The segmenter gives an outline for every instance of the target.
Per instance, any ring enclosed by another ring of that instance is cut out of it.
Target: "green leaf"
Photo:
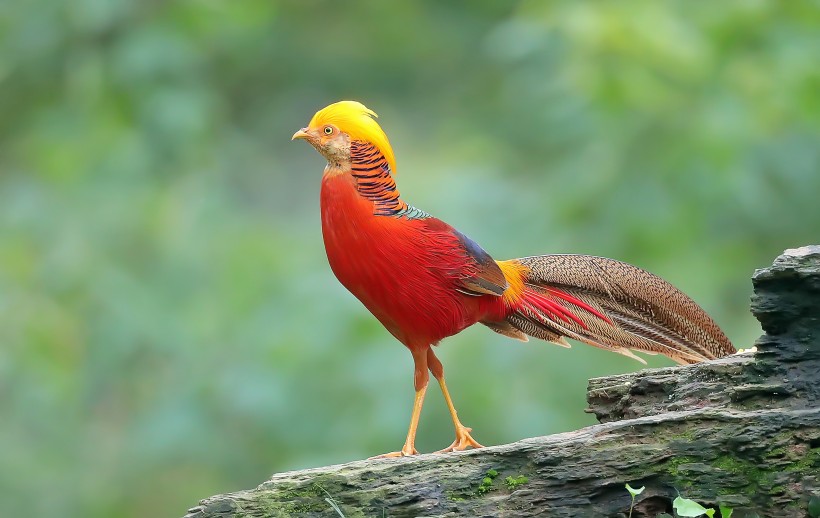
[[[813,496],[809,499],[808,506],[808,513],[811,518],[820,518],[820,496]]]
[[[731,518],[731,517],[733,513],[733,509],[729,507],[721,505],[719,507],[721,518]]]
[[[714,513],[714,509],[706,509],[698,503],[692,500],[683,498],[679,496],[673,501],[673,508],[677,514],[683,517],[697,517],[707,513],[707,516],[713,516],[707,512],[709,511]]]
[[[345,518],[345,516],[341,510],[336,502],[331,498],[325,497],[325,501],[332,507],[341,518]]]
[[[324,500],[332,507],[341,518],[346,518],[338,505],[328,492],[320,485],[316,484],[317,487],[327,495]]]
[[[640,494],[645,490],[645,486],[643,486],[637,489],[632,488],[628,483],[624,485],[626,486],[625,487],[630,494],[634,497]]]
[[[705,514],[706,514],[708,518],[714,518],[714,516],[715,510],[712,508],[708,508],[710,509],[706,509]]]

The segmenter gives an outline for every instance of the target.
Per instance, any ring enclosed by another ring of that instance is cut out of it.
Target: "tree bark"
[[[679,493],[708,507],[729,506],[736,510],[733,516],[790,517],[809,516],[809,502],[820,498],[820,245],[785,251],[771,267],[755,271],[752,309],[766,333],[755,343],[758,351],[688,366],[658,369],[590,380],[588,395],[589,409],[602,423],[581,430],[466,452],[395,459],[380,459],[278,474],[255,489],[210,497],[188,511],[187,518],[308,516],[325,517],[355,517],[476,516],[627,517],[632,499],[624,485],[647,487],[636,499],[632,518],[644,518],[672,512],[672,501]]]

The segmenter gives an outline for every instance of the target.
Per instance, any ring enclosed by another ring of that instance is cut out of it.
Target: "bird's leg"
[[[453,443],[448,447],[436,453],[441,453],[464,450],[469,447],[476,448],[484,447],[470,436],[472,429],[463,425],[460,421],[446,385],[444,377],[443,367],[431,348],[427,350],[427,361],[430,371],[439,383],[454,424],[456,437]]]
[[[406,440],[401,450],[380,455],[373,458],[383,458],[409,456],[419,454],[414,446],[415,438],[423,403],[429,380],[427,361],[427,354],[426,350],[417,351],[411,350],[415,362],[414,377],[414,385],[416,390],[409,428]]]

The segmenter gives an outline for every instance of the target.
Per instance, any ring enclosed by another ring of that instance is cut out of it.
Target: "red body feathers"
[[[359,194],[355,180],[349,175],[324,176],[321,193],[322,232],[330,266],[340,282],[364,304],[395,337],[408,347],[425,348],[481,320],[503,320],[505,311],[502,297],[482,294],[466,294],[461,291],[464,279],[475,277],[481,270],[481,266],[469,253],[453,228],[437,219],[374,216],[374,203]]]

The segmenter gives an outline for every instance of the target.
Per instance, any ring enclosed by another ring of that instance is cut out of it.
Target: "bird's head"
[[[293,135],[292,140],[303,139],[307,141],[334,166],[350,161],[350,143],[356,141],[366,142],[376,146],[390,165],[391,171],[396,172],[395,161],[392,148],[386,135],[375,119],[377,114],[360,103],[355,101],[341,101],[332,104],[318,111],[313,117],[307,127],[302,128]]]

